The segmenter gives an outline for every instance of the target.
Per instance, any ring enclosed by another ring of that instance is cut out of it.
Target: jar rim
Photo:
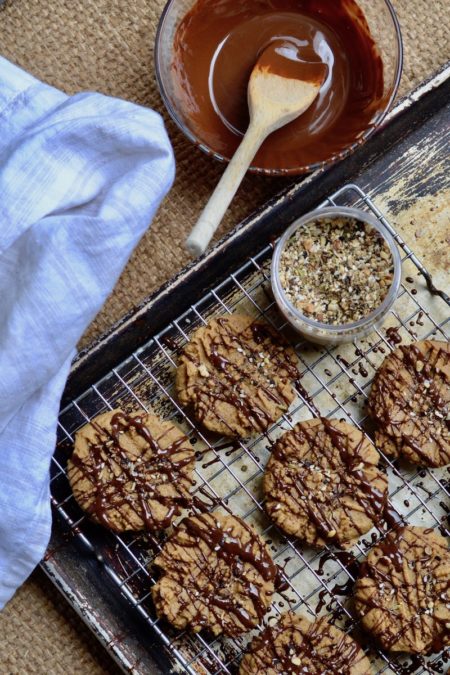
[[[364,330],[387,312],[397,297],[401,282],[402,268],[400,255],[394,239],[384,224],[379,221],[370,213],[351,207],[337,207],[333,206],[319,208],[306,214],[292,223],[278,241],[275,247],[271,267],[271,279],[272,287],[277,303],[285,305],[292,315],[312,330],[336,336],[344,332],[351,333]],[[313,320],[305,316],[290,302],[285,293],[279,277],[279,272],[281,256],[287,243],[291,237],[298,229],[315,220],[323,220],[326,216],[354,218],[368,224],[379,232],[386,242],[391,252],[394,271],[393,277],[390,287],[383,300],[374,310],[357,321],[349,323],[336,324],[329,324]]]

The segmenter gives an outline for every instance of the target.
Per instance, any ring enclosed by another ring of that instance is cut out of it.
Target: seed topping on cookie
[[[252,641],[241,662],[239,675],[267,675],[308,673],[310,675],[333,675],[337,673],[344,675],[370,675],[372,671],[370,663],[360,646],[351,637],[332,625],[323,617],[312,622],[292,612],[287,612],[281,616],[277,624],[268,627]]]
[[[426,340],[399,347],[386,357],[375,377],[369,399],[369,413],[377,425],[376,438],[380,448],[388,454],[400,455],[412,462],[423,466],[440,467],[450,463],[450,344],[443,342]]]
[[[193,484],[192,475],[195,457],[193,448],[185,435],[174,424],[142,411],[128,414],[120,410],[114,410],[97,416],[76,433],[74,452],[68,463],[68,475],[76,500],[93,520],[117,532],[128,530],[142,530],[153,531],[167,528],[182,508],[191,505],[190,489]]]
[[[212,320],[208,325],[200,328],[196,331],[182,353],[177,373],[177,390],[182,405],[191,405],[198,420],[210,430],[228,436],[247,436],[258,433],[263,433],[284,413],[295,398],[293,383],[299,376],[295,352],[270,326],[245,315],[235,314]]]
[[[387,500],[387,477],[377,467],[379,455],[372,443],[356,427],[341,421],[322,418],[301,422],[277,440],[266,468],[263,482],[268,514],[287,534],[297,536],[313,546],[323,546],[327,543],[345,544],[365,533],[383,518]]]
[[[177,629],[189,626],[195,631],[206,628],[215,635],[223,634],[235,636],[252,629],[261,621],[270,603],[278,573],[278,569],[272,560],[265,544],[251,527],[234,515],[202,514],[184,519],[165,544],[155,563],[162,571],[161,577],[151,591],[159,615],[165,616]]]
[[[430,528],[406,526],[393,531],[370,551],[366,560],[361,566],[354,593],[356,610],[361,617],[364,628],[376,637],[384,649],[394,652],[426,653],[439,651],[450,644],[450,553],[446,539]]]

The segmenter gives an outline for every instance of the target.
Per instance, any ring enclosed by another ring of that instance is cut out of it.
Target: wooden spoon
[[[204,252],[222,219],[246,172],[259,148],[268,135],[292,121],[308,109],[315,99],[325,79],[328,70],[326,65],[320,62],[305,62],[297,58],[297,48],[293,43],[276,41],[270,44],[262,53],[251,74],[247,93],[250,116],[250,123],[245,135],[186,242],[187,249],[196,256]]]

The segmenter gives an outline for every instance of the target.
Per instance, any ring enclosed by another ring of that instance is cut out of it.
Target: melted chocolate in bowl
[[[355,143],[368,128],[376,122],[386,103],[383,91],[383,63],[361,10],[353,0],[199,0],[182,20],[175,34],[172,70],[176,97],[188,124],[199,140],[218,154],[231,158],[248,126],[247,85],[252,70],[262,52],[274,41],[288,50],[287,59],[322,64],[327,66],[327,74],[318,96],[309,109],[296,120],[269,136],[257,154],[253,166],[264,169],[291,170],[326,161]]]

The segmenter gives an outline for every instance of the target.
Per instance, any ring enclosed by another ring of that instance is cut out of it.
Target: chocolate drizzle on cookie
[[[438,467],[450,463],[450,348],[447,343],[430,341],[426,341],[401,346],[386,357],[374,380],[369,400],[369,413],[378,425],[380,432],[378,436],[382,447],[388,452],[400,453],[411,461],[425,466]]]
[[[358,429],[339,421],[321,418],[296,425],[293,430],[286,433],[275,444],[266,471],[264,487],[267,498],[266,506],[269,514],[281,528],[315,545],[331,542],[339,545],[366,532],[382,519],[387,503],[387,480],[384,474],[375,467],[379,457],[374,448]]]
[[[281,615],[278,625],[266,627],[263,632],[253,640],[241,663],[239,675],[258,675],[269,671],[287,675],[307,672],[311,675],[321,675],[325,672],[358,675],[366,675],[371,672],[370,665],[361,648],[353,639],[340,630],[332,626],[323,617],[312,622],[291,612]]]
[[[195,630],[207,628],[216,635],[223,633],[230,636],[236,636],[255,627],[262,619],[270,603],[279,570],[272,560],[264,543],[250,526],[235,516],[220,516],[216,514],[203,514],[183,519],[154,563],[163,570],[162,576],[152,590],[154,600],[159,613],[163,614],[179,628],[189,625]]]
[[[257,569],[260,575],[267,581],[274,581],[277,575],[277,569],[270,556],[264,547],[259,546],[259,537],[243,520],[241,524],[250,535],[249,541],[245,544],[237,537],[231,537],[224,529],[218,519],[213,527],[210,520],[198,515],[197,519],[187,518],[182,522],[188,532],[192,533],[207,543],[210,549],[214,551],[218,557],[224,560],[228,565],[232,565],[238,559],[244,562],[248,562]]]
[[[264,433],[287,409],[295,397],[292,384],[298,377],[295,353],[270,326],[243,315],[232,315],[213,320],[209,325],[198,330],[182,354],[177,375],[177,386],[181,402],[193,405],[196,416],[206,427],[229,436],[246,436],[253,433]]]
[[[392,532],[369,553],[367,560],[361,563],[359,577],[355,587],[356,610],[360,614],[365,628],[378,639],[384,649],[391,651],[406,651],[412,653],[428,653],[439,650],[450,644],[450,555],[446,540],[431,529],[408,526]]]
[[[189,490],[193,483],[191,476],[194,462],[194,451],[186,437],[169,422],[165,422],[143,412],[129,415],[121,411],[113,411],[93,419],[90,423],[93,433],[87,434],[79,431],[75,443],[75,449],[69,462],[68,475],[76,498],[81,507],[96,521],[114,531],[135,530],[155,531],[167,528],[182,509],[189,506],[192,501]],[[86,442],[85,450],[79,451],[77,445],[80,438]],[[159,431],[155,436],[152,427]]]

